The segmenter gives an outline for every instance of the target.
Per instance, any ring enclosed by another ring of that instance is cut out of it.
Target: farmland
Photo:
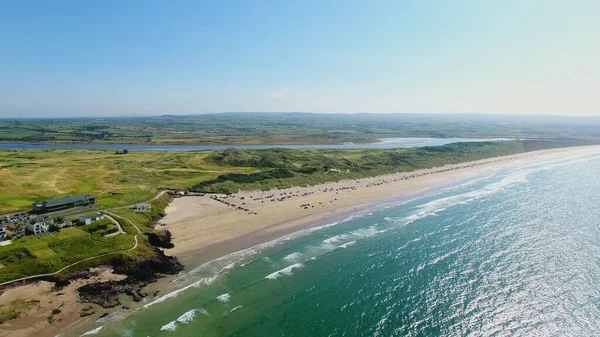
[[[106,118],[19,119],[0,119],[0,142],[67,144],[133,144],[156,145],[218,145],[305,144],[341,144],[345,142],[364,143],[387,137],[423,137],[446,138],[452,137],[479,138],[501,137],[516,138],[540,137],[545,138],[567,137],[584,138],[600,138],[600,119],[581,120],[564,117],[524,117],[517,119],[513,116],[500,116],[477,114],[440,114],[436,115],[402,114],[383,115],[371,114],[353,114],[265,113],[223,113],[219,114]]]

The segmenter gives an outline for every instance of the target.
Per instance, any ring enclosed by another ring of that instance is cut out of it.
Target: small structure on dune
[[[132,206],[131,209],[132,210],[136,212],[147,212],[151,211],[152,207],[148,202],[142,202]]]
[[[76,220],[74,221],[79,225],[89,225],[96,221],[102,220],[104,219],[104,215],[100,213],[97,213],[99,214],[88,216],[84,216],[80,217]]]

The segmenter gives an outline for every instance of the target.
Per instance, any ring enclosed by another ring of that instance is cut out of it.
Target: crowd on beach
[[[245,200],[249,200],[262,203],[269,202],[281,202],[294,199],[311,196],[317,193],[339,194],[341,192],[349,192],[358,190],[362,183],[358,178],[347,185],[332,187],[316,188],[312,190],[301,192],[300,190],[271,192],[267,195],[257,195],[259,196],[250,195],[249,197],[231,194],[223,195],[211,195],[212,199],[221,203],[232,209],[245,212],[251,215],[255,215],[259,213],[247,208]],[[390,175],[375,179],[368,179],[371,180],[363,185],[366,188],[372,188],[387,184],[408,180],[436,173],[451,171],[453,170],[473,167],[479,165],[493,163],[501,160],[499,159],[493,159],[480,162],[459,164],[432,169],[418,171],[410,174],[394,175]],[[318,205],[307,203],[300,204],[299,207],[306,210],[320,206],[325,208],[327,203],[319,202]],[[336,202],[339,197],[334,197],[328,200],[330,205]]]
[[[255,215],[259,213],[252,211],[245,207],[241,207],[245,205],[245,202],[242,202],[241,205],[238,205],[228,201],[225,199],[231,198],[235,198],[235,196],[231,195],[227,195],[220,197],[216,195],[212,195],[211,198],[216,201],[220,202],[233,209],[234,209],[246,212],[251,215]]]

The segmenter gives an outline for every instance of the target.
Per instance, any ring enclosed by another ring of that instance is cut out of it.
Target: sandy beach
[[[368,207],[383,200],[416,194],[430,188],[491,172],[503,166],[526,161],[533,162],[556,158],[568,154],[599,149],[599,147],[581,147],[539,151],[509,156],[500,157],[406,173],[399,173],[355,180],[349,180],[312,186],[268,191],[244,191],[227,196],[214,194],[176,198],[167,209],[167,215],[159,223],[158,228],[168,229],[173,235],[174,248],[166,250],[167,254],[177,256],[185,261],[186,256],[193,254],[196,262],[206,262],[232,252],[238,251],[329,220],[340,220],[354,212]]]

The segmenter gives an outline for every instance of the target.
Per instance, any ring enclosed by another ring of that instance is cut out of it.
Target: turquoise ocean
[[[80,335],[145,337],[150,336],[375,336],[600,336],[600,153],[582,155],[572,155],[536,163],[522,163],[503,167],[492,173],[440,187],[400,200],[390,200],[337,223],[324,224],[202,265],[190,265],[157,296],[150,296],[138,307],[100,319]]]

